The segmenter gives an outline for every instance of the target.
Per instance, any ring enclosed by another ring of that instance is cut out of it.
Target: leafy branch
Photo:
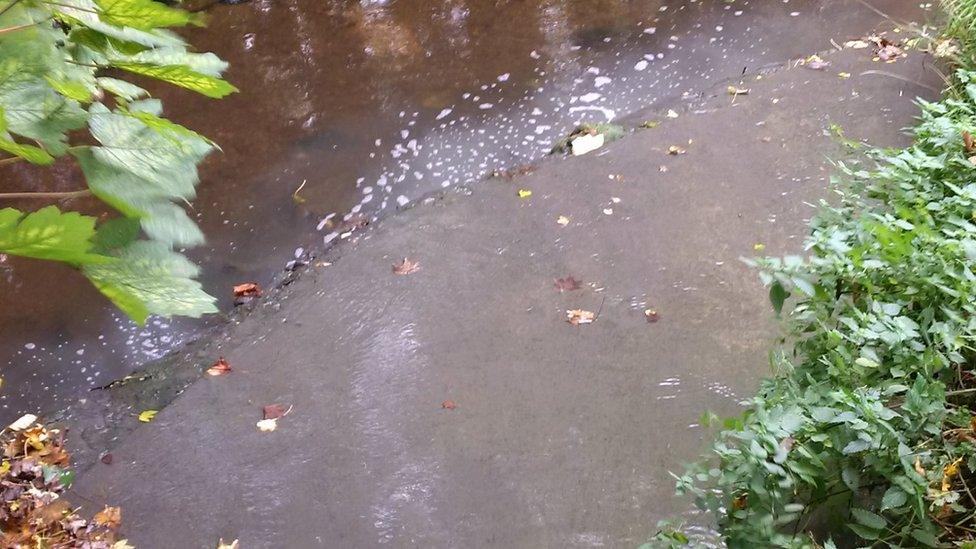
[[[151,314],[196,316],[215,311],[214,301],[195,280],[199,269],[173,249],[202,244],[203,235],[180,205],[193,199],[198,181],[197,165],[216,147],[210,140],[163,117],[161,101],[149,98],[148,91],[115,75],[122,73],[155,79],[216,99],[238,91],[220,77],[227,65],[212,53],[195,53],[169,28],[202,23],[201,16],[151,0],[13,0],[0,9],[0,149],[12,156],[0,160],[0,166],[23,161],[41,169],[62,158],[73,161],[85,178],[87,189],[63,192],[0,192],[0,200],[25,199],[59,200],[89,196],[99,198],[116,216],[101,224],[94,218],[48,206],[32,213],[8,208],[0,210],[0,253],[65,262],[79,269],[100,291],[140,324]]]

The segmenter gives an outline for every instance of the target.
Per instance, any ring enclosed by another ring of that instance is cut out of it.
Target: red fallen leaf
[[[206,373],[211,376],[218,376],[225,375],[231,372],[232,370],[231,366],[223,357],[219,357],[218,361],[215,362],[211,367],[207,369]]]
[[[656,310],[650,309],[645,309],[644,312],[645,317],[648,323],[656,323],[660,319],[660,315]]]
[[[263,407],[263,418],[267,420],[268,419],[276,419],[282,417],[288,413],[291,409],[290,407],[286,410],[284,406],[280,404],[271,404]]]
[[[111,465],[113,461],[113,455],[110,453],[105,453],[100,457],[100,461],[104,464],[107,465]]]
[[[444,400],[441,405],[443,409],[452,410],[456,408],[457,406],[455,402],[451,400]]]
[[[404,258],[399,264],[393,264],[393,273],[399,275],[406,275],[411,274],[420,270],[419,262],[413,261],[408,258]]]
[[[581,288],[581,282],[575,279],[571,276],[567,276],[566,278],[559,278],[555,279],[555,288],[561,292],[577,290]]]
[[[260,297],[262,292],[259,285],[255,283],[243,283],[234,286],[233,290],[235,297]]]

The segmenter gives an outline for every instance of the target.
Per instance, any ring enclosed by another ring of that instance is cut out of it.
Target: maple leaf
[[[411,274],[420,270],[419,262],[413,261],[406,257],[398,264],[394,264],[392,269],[394,274],[401,275],[406,275]]]
[[[236,297],[260,297],[262,293],[260,286],[255,283],[243,283],[233,286],[233,292]]]
[[[211,376],[217,376],[226,375],[232,371],[231,365],[222,357],[219,358],[211,367],[207,369],[206,373]]]
[[[581,288],[581,282],[575,279],[571,276],[568,276],[564,278],[559,278],[555,279],[555,288],[561,292],[577,290]]]
[[[567,310],[567,322],[573,325],[588,324],[595,321],[595,315],[593,312],[579,309],[574,310]]]

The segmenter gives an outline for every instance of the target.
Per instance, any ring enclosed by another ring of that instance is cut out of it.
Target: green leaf
[[[93,239],[94,249],[101,253],[112,253],[121,249],[127,246],[138,238],[140,231],[140,224],[138,220],[124,217],[120,217],[108,221],[99,226]]]
[[[913,538],[928,547],[940,547],[941,544],[936,536],[929,532],[921,529],[914,529],[911,534]]]
[[[851,523],[846,525],[857,535],[861,538],[868,540],[877,540],[880,536],[880,531],[878,530],[872,529],[863,525],[855,523]]]
[[[851,508],[850,511],[852,516],[858,523],[874,530],[881,530],[885,528],[887,524],[884,518],[872,512],[858,508]]]
[[[790,293],[784,289],[780,282],[776,281],[772,283],[769,292],[769,298],[775,311],[776,315],[780,315],[785,301],[790,295]]]
[[[103,89],[126,101],[132,101],[150,95],[145,89],[125,81],[109,77],[99,77],[97,80],[98,85]]]
[[[148,30],[163,27],[183,26],[189,23],[202,24],[202,18],[197,15],[181,9],[172,8],[153,0],[96,0],[97,5],[101,8],[101,17],[104,22],[122,27],[129,27],[142,30]]]
[[[111,258],[91,252],[94,233],[95,218],[74,212],[61,213],[56,206],[49,206],[25,216],[23,212],[10,208],[0,210],[0,252],[27,257],[60,261],[74,265],[95,264],[103,264],[111,262]]]
[[[907,494],[901,489],[896,486],[892,486],[887,489],[882,498],[881,507],[882,510],[897,508],[903,506],[907,501]]]
[[[132,243],[116,254],[119,260],[110,264],[86,266],[83,271],[96,287],[137,323],[144,324],[149,314],[168,316],[177,315],[195,317],[216,312],[215,299],[204,292],[200,284],[194,278],[198,273],[198,268],[183,256],[170,250],[167,246],[158,242],[141,240]]]
[[[237,88],[222,79],[197,72],[183,65],[154,65],[141,63],[117,62],[112,65],[123,70],[164,81],[196,92],[211,98],[220,98],[238,91]]]
[[[44,150],[36,146],[20,144],[4,137],[0,137],[0,150],[8,152],[24,159],[31,163],[39,165],[49,165],[54,162],[54,158]]]

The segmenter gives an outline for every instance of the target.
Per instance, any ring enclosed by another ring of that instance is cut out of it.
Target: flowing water
[[[203,282],[225,310],[232,308],[231,285],[249,280],[267,284],[287,262],[303,252],[343,239],[331,227],[349,215],[384,216],[435,189],[478,182],[489,173],[541,159],[557,141],[581,121],[608,122],[640,109],[673,105],[724,79],[831,47],[825,29],[833,36],[854,36],[879,15],[856,1],[749,0],[390,0],[386,1],[255,0],[239,5],[208,5],[209,27],[185,32],[200,51],[214,51],[232,64],[227,76],[242,92],[218,102],[170,89],[156,88],[171,117],[213,138],[223,149],[204,163],[199,195],[190,208],[208,237],[208,245],[189,253],[203,268]],[[218,318],[200,321],[151,319],[146,327],[137,327],[118,313],[74,271],[55,265],[0,256],[0,328],[0,369],[4,382],[0,413],[3,419],[27,411],[56,408],[173,350]],[[18,165],[4,169],[2,190],[76,189],[84,184],[67,164],[41,176]],[[932,6],[894,0],[875,4],[896,19],[921,19]],[[65,205],[98,212],[97,204],[79,200]],[[29,209],[37,204],[18,202],[12,205]]]

